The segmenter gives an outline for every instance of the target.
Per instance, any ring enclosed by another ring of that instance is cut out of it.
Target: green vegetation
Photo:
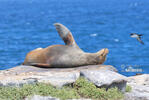
[[[80,97],[78,93],[77,93],[75,89],[66,87],[60,89],[52,87],[50,84],[38,83],[36,84],[28,85],[24,85],[24,86],[20,88],[18,87],[0,87],[0,99],[9,100],[21,100],[28,96],[34,95],[35,94],[44,96],[48,96],[49,95],[53,97],[57,97],[63,99],[61,100],[65,100],[67,98],[78,98]]]
[[[123,94],[119,91],[117,90],[119,89],[115,88],[108,89],[108,90],[107,92],[105,88],[98,88],[92,83],[88,81],[83,78],[80,78],[79,81],[78,79],[74,85],[74,87],[77,91],[82,97],[95,99],[102,100],[121,100],[123,98]]]
[[[60,89],[52,86],[50,84],[40,83],[29,85],[23,85],[25,86],[18,88],[20,87],[0,87],[0,99],[8,100],[21,100],[28,96],[31,96],[35,94],[37,95],[41,95],[46,96],[51,95],[49,96],[60,98],[62,100],[64,100],[74,98],[90,98],[98,100],[119,100],[123,99],[123,94],[116,88],[112,88],[107,91],[106,92],[105,88],[98,88],[92,83],[83,78],[79,78],[72,86],[66,86]],[[128,88],[127,86],[128,90],[126,91],[130,91],[130,87]]]
[[[131,86],[127,85],[126,88],[126,92],[130,92],[132,90]]]

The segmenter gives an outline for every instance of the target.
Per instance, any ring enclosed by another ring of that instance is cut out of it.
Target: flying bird
[[[141,39],[141,36],[143,36],[143,34],[132,33],[131,32],[130,37],[135,38],[142,44],[144,45],[144,43]]]

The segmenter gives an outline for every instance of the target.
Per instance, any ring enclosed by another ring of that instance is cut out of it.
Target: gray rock
[[[11,77],[13,78],[8,78],[1,80],[0,81],[0,86],[14,86],[19,87],[24,85],[22,84],[33,84],[37,82],[37,80],[33,79],[35,80],[31,79],[33,80],[29,79],[23,80],[24,79],[20,80],[15,79],[17,78]]]
[[[91,70],[90,69],[94,70],[98,70],[102,69],[109,70],[117,72],[117,69],[110,65],[93,65],[83,66],[71,68],[41,68],[32,66],[20,65],[21,66],[17,66],[13,68],[6,70],[0,71],[0,76],[3,75],[19,75],[23,73],[39,73],[52,72],[50,73],[55,72],[63,72],[78,71],[87,69]]]
[[[113,71],[102,69],[104,70],[82,70],[81,72],[81,76],[85,77],[87,79],[95,84],[96,86],[101,87],[105,87],[107,89],[113,87],[119,87],[117,88],[123,92],[125,92],[126,84],[127,80],[126,82],[126,77]]]
[[[113,87],[117,87],[123,92],[125,91],[126,85],[126,80],[128,81],[127,84],[131,86],[132,87],[132,91],[127,93],[125,93],[125,100],[149,100],[149,74],[146,74],[128,77],[127,80],[126,77],[117,73],[117,71],[113,66],[107,65],[87,65],[89,66],[84,66],[73,68],[41,68],[30,66],[19,66],[11,69],[0,71],[0,86],[21,86],[24,84],[33,84],[37,82],[42,82],[49,83],[55,86],[61,87],[68,84],[74,83],[80,76],[80,74],[87,79],[95,84],[96,86],[101,87],[106,87],[107,89]],[[32,98],[34,99],[32,100],[58,100],[60,99],[49,97],[51,96],[43,97],[36,96]],[[86,99],[79,99],[80,100],[88,100]],[[73,99],[73,100],[77,100],[77,99]]]
[[[65,85],[67,85],[73,83],[79,78],[80,74],[81,73],[74,71],[70,71],[72,72],[51,72],[37,73],[33,73],[29,75],[18,75],[10,77],[10,76],[6,78],[4,78],[1,80],[0,81],[0,85],[3,86],[23,86],[23,84],[33,84],[37,82],[48,83],[49,83],[54,86],[61,87]]]
[[[149,100],[149,74],[142,74],[144,75],[140,75],[128,77],[128,85],[132,87],[132,91],[125,94],[125,100]]]
[[[58,69],[52,70],[44,68],[39,68],[31,66],[30,67],[28,66],[22,66],[14,68],[8,70],[2,71],[0,73],[0,86],[22,86],[24,84],[33,84],[37,82],[49,83],[53,85],[54,86],[61,87],[65,85],[73,83],[79,78],[80,74],[80,72],[76,70],[72,70],[66,69],[67,70]]]
[[[59,100],[61,99],[49,96],[45,96],[35,95],[34,96],[26,98],[25,100]]]
[[[131,85],[132,89],[132,91],[125,94],[125,100],[149,100],[149,87],[145,86],[137,85]]]
[[[21,65],[7,70],[1,71],[0,72],[0,86],[22,86],[24,84],[33,84],[37,82],[41,82],[48,83],[52,84],[54,86],[61,87],[68,84],[74,83],[80,76],[80,71],[87,70],[108,70],[116,72],[117,71],[113,66],[107,65],[91,65],[78,67],[72,68],[42,68],[31,66],[25,66]]]
[[[134,91],[130,93],[126,93],[125,96],[124,100],[149,100],[149,95],[145,93],[141,93],[136,91]]]
[[[36,95],[28,97],[24,100],[59,100],[61,99],[49,96],[45,96]],[[92,99],[81,98],[79,99],[66,99],[69,100],[90,100]]]
[[[79,99],[66,99],[69,100],[93,100],[91,99],[81,98]]]
[[[61,72],[47,73],[47,75],[43,77],[38,79],[38,82],[49,83],[54,86],[60,87],[70,84],[74,83],[80,76],[80,73],[76,71],[72,71],[70,72]]]
[[[149,87],[149,74],[141,74],[143,75],[139,75],[128,77],[128,83],[131,84],[144,85],[148,85]]]

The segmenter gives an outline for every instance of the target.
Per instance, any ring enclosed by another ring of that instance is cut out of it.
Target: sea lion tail
[[[72,35],[72,34],[68,28],[63,25],[59,23],[55,23],[54,25],[56,28],[56,29],[58,32],[60,36],[63,40],[66,45],[73,46],[77,46],[78,47]]]

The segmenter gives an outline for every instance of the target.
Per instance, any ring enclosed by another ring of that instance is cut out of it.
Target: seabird
[[[135,38],[142,44],[144,45],[144,43],[141,39],[141,36],[143,36],[143,34],[132,33],[131,32],[130,37]]]

